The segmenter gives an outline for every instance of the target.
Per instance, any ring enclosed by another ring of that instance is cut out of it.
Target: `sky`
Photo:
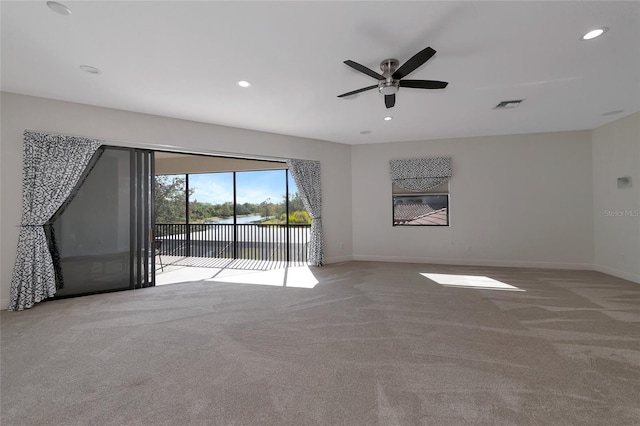
[[[285,170],[269,170],[267,171],[236,172],[237,188],[237,202],[241,204],[248,202],[258,204],[270,198],[271,202],[278,203],[282,201],[286,193]],[[219,204],[233,201],[233,173],[213,173],[189,174],[189,187],[196,189],[190,200],[214,204]],[[297,189],[293,180],[289,175],[289,191],[292,195]]]

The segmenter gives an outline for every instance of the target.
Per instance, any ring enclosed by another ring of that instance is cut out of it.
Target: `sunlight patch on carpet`
[[[265,271],[247,271],[233,270],[228,273],[222,272],[215,277],[205,281],[243,284],[276,286],[296,288],[305,288],[310,289],[315,287],[319,282],[308,267],[303,267],[294,267]]]
[[[423,276],[443,286],[490,290],[517,291],[526,291],[524,290],[509,284],[484,276],[476,276],[452,274],[419,273]]]

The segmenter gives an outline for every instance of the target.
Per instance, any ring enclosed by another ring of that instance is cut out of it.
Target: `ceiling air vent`
[[[524,101],[524,99],[521,99],[517,100],[502,101],[493,109],[506,109],[513,108],[517,107],[520,103]]]

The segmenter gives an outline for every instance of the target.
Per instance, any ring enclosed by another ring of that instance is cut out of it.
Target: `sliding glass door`
[[[237,259],[257,261],[306,263],[311,219],[297,192],[297,188],[284,163],[280,163],[282,168],[275,168],[235,171],[206,171],[207,167],[200,165],[196,173],[176,173],[181,167],[187,172],[189,168],[183,157],[177,158],[166,157],[158,169],[170,170],[171,174],[159,174],[155,179],[156,234],[162,243],[162,255],[222,259]],[[224,166],[225,158],[194,156],[195,159],[212,158],[210,169],[232,169],[235,160],[225,159],[231,163]]]
[[[58,286],[56,297],[61,297],[154,286],[153,217],[152,193],[153,159],[151,151],[108,147],[102,147],[95,155],[82,180],[68,201],[51,220],[49,240],[56,267]]]

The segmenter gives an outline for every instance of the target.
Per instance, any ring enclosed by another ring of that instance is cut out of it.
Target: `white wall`
[[[593,235],[590,133],[586,131],[438,140],[354,146],[352,152],[354,259],[427,262],[457,264],[583,268],[590,268],[593,261]],[[440,155],[452,156],[453,177],[450,182],[450,227],[393,227],[389,160]]]
[[[0,248],[2,254],[0,276],[0,302],[3,309],[8,304],[11,277],[15,258],[21,205],[22,157],[22,136],[24,129],[91,137],[107,140],[113,145],[169,149],[179,147],[183,150],[202,153],[228,153],[279,159],[291,158],[317,160],[321,161],[323,194],[323,222],[326,238],[326,262],[349,259],[352,252],[351,201],[350,146],[341,144],[213,125],[33,97],[2,92],[1,97],[1,143],[0,150],[1,172],[1,201]]]
[[[349,259],[430,262],[457,264],[581,268],[595,268],[607,273],[640,282],[640,219],[632,213],[621,216],[606,215],[605,211],[637,211],[640,207],[640,113],[591,131],[485,137],[348,146],[334,143],[206,124],[6,93],[1,96],[0,203],[0,303],[3,308],[7,305],[21,210],[22,134],[25,129],[85,136],[108,140],[110,144],[217,154],[229,154],[276,159],[295,158],[320,160],[323,168],[323,220],[326,234],[327,260],[331,262]],[[450,227],[392,227],[391,186],[388,163],[390,159],[435,156],[452,155],[454,176],[451,181]],[[616,190],[615,179],[621,176],[632,177],[632,189]]]
[[[640,112],[595,129],[592,132],[594,220],[595,251],[594,258],[595,269],[640,283]],[[617,189],[617,177],[631,177],[631,188]]]

